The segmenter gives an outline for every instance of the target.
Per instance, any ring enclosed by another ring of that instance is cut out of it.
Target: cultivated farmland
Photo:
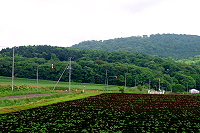
[[[124,132],[128,131],[135,132],[156,132],[161,131],[172,132],[176,131],[185,132],[200,132],[200,96],[184,95],[161,95],[139,94],[117,93],[104,93],[99,95],[93,96],[86,98],[75,100],[44,106],[22,111],[1,115],[0,116],[0,132],[26,132],[30,131],[35,132],[86,132]]]

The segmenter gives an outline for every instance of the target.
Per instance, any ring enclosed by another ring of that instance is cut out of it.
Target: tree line
[[[54,80],[58,80],[65,67],[69,65],[69,57],[73,57],[72,60],[72,81],[77,82],[88,83],[105,84],[106,70],[107,73],[109,84],[120,85],[125,85],[125,76],[126,78],[126,85],[130,87],[137,86],[144,86],[147,88],[158,89],[159,87],[162,89],[169,90],[177,85],[181,85],[183,90],[194,88],[200,89],[200,67],[195,65],[188,65],[181,63],[176,62],[170,58],[164,59],[160,58],[156,56],[152,56],[140,53],[122,52],[109,51],[93,50],[83,50],[75,48],[55,47],[45,45],[43,46],[21,46],[15,48],[15,77],[36,79],[36,73],[38,65],[51,65],[51,63],[54,63],[54,69],[51,68],[51,66],[39,67],[39,79]],[[0,50],[0,76],[11,76],[12,64],[12,49],[8,48]],[[66,71],[61,80],[68,82],[68,71]],[[118,78],[113,78],[113,76],[117,76]]]
[[[195,35],[175,34],[153,34],[148,37],[149,36],[135,36],[123,38],[118,38],[106,40],[102,40],[96,41],[98,40],[84,41],[79,43],[72,46],[73,47],[84,49],[94,49],[112,51],[126,51],[136,53],[142,53],[150,55],[156,55],[162,58],[172,58],[176,60],[182,59],[186,59],[190,57],[194,57],[195,55],[199,55],[200,43],[200,36]]]
[[[192,65],[196,65],[200,66],[200,55],[197,55],[193,57],[189,57],[188,59],[182,59],[178,60],[178,62],[187,64]]]

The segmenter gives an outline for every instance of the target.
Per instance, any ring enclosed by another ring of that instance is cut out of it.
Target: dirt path
[[[55,94],[60,94],[58,93],[45,93],[43,94],[30,94],[22,95],[18,95],[10,96],[0,97],[0,99],[6,99],[4,98],[15,99],[25,98],[34,97],[43,96],[47,96]]]

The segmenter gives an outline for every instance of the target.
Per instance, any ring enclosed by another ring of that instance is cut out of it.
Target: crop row
[[[152,95],[148,94],[108,93],[103,94],[99,95],[77,100],[68,101],[50,105],[22,111],[6,114],[0,116],[0,128],[2,132],[8,131],[12,132],[23,132],[27,131],[38,132],[54,132],[58,131],[85,132],[115,132],[120,131],[124,132],[128,131],[137,132],[153,132],[162,131],[171,132],[175,131],[190,132],[199,132],[200,126],[200,96],[180,95]]]

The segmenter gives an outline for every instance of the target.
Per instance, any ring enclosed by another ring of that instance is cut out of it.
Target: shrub
[[[142,91],[143,86],[139,85],[137,87],[138,90]]]
[[[124,93],[124,87],[118,86],[120,92],[123,93]]]

